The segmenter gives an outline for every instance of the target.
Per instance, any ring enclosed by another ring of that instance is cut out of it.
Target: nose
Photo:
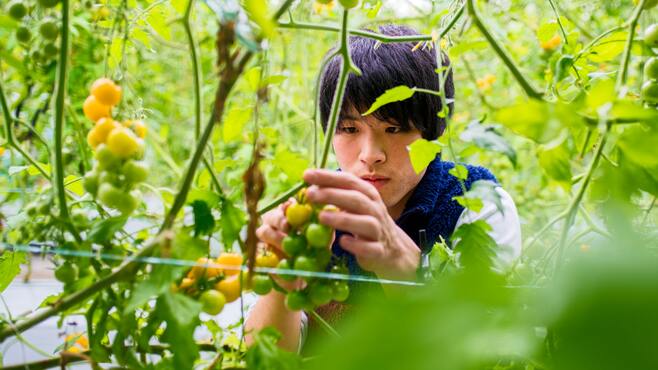
[[[380,164],[386,161],[386,154],[382,144],[375,135],[369,134],[371,135],[365,135],[364,140],[360,143],[361,145],[359,157],[360,161],[368,166],[372,166],[378,164]]]

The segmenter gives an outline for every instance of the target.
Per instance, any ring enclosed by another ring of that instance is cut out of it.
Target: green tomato
[[[652,48],[658,48],[658,23],[655,23],[651,25],[645,30],[644,37],[644,43],[648,46]]]
[[[339,3],[346,9],[350,9],[355,7],[359,4],[359,0],[339,0]]]
[[[290,291],[286,296],[285,303],[289,310],[294,311],[298,311],[303,309],[307,306],[308,302],[306,296],[300,291]]]
[[[39,30],[41,36],[45,38],[44,39],[52,41],[56,39],[58,39],[57,38],[59,34],[59,28],[56,22],[52,20],[46,20],[40,25]]]
[[[119,210],[123,214],[130,214],[135,210],[138,204],[137,195],[134,191],[130,193],[125,192],[109,183],[105,182],[100,184],[98,191],[98,198],[105,206]]]
[[[649,80],[645,82],[642,87],[641,92],[641,97],[645,102],[654,104],[658,104],[658,82]]]
[[[307,240],[309,245],[313,247],[320,248],[327,247],[331,241],[333,234],[332,229],[324,225],[316,223],[310,223],[306,229],[305,234]]]
[[[314,257],[316,260],[317,265],[323,268],[324,269],[329,263],[331,259],[332,253],[328,248],[323,248],[321,249],[315,249]]]
[[[23,43],[27,43],[31,40],[32,36],[31,31],[27,28],[23,26],[21,26],[16,29],[16,38],[19,42]]]
[[[333,0],[316,0],[317,3],[321,4],[326,5],[330,4]]]
[[[328,303],[332,300],[333,296],[333,291],[332,286],[324,283],[319,284],[312,285],[310,289],[309,297],[312,303],[317,306],[323,305]]]
[[[282,241],[282,247],[285,253],[292,257],[297,255],[306,249],[306,242],[303,236],[297,235],[287,235]]]
[[[287,259],[283,259],[278,263],[277,267],[278,269],[287,270],[292,270],[292,267],[290,263]],[[291,281],[295,279],[296,278],[294,275],[282,274],[277,276],[286,281]]]
[[[647,60],[644,66],[644,70],[645,78],[648,79],[658,80],[658,57],[652,57]]]
[[[39,5],[44,8],[50,8],[55,7],[58,3],[59,5],[60,0],[38,0]]]
[[[58,47],[53,43],[49,42],[43,46],[43,55],[47,58],[51,58],[56,57],[59,51]]]
[[[252,282],[253,288],[252,288],[255,293],[259,295],[264,295],[269,293],[273,287],[273,284],[269,276],[265,275],[255,275]]]
[[[332,288],[333,298],[336,301],[341,302],[345,301],[349,297],[349,293],[350,291],[347,282],[343,281],[339,281],[335,282]]]
[[[54,273],[56,279],[63,283],[67,284],[72,282],[76,280],[78,275],[78,270],[77,266],[69,262],[65,262],[56,269]]]
[[[105,144],[101,144],[96,148],[95,157],[98,163],[98,167],[102,170],[117,170],[121,163],[119,158],[115,156]]]
[[[93,196],[96,197],[98,191],[99,183],[99,178],[98,173],[94,170],[93,170],[86,173],[83,179],[83,188],[89,193]]]
[[[126,181],[133,184],[142,182],[146,180],[148,176],[148,168],[145,163],[139,161],[127,160],[122,167],[122,172],[126,179]]]
[[[299,256],[295,259],[294,264],[294,268],[295,270],[306,271],[310,271],[310,272],[318,270],[316,261],[313,259],[309,257],[303,256]]]
[[[14,1],[9,7],[9,13],[10,17],[16,20],[20,20],[27,15],[27,8],[25,5],[18,1]]]
[[[212,315],[216,315],[220,313],[224,307],[226,303],[226,299],[224,295],[220,292],[216,290],[207,290],[202,293],[199,300],[202,305],[202,310],[208,314]]]
[[[103,171],[99,174],[98,181],[100,187],[100,184],[107,183],[116,186],[120,186],[119,176],[116,174],[112,172],[107,171]]]

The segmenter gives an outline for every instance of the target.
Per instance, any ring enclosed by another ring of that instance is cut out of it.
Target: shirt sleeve
[[[465,208],[457,222],[455,228],[456,229],[463,224],[470,223],[480,220],[486,221],[493,229],[488,233],[498,245],[494,259],[494,269],[503,272],[512,266],[517,258],[521,255],[522,243],[521,230],[520,223],[516,207],[512,198],[505,190],[500,187],[496,187],[495,190],[499,194],[502,207],[499,209],[495,202],[487,199],[483,200],[483,206],[479,213]]]

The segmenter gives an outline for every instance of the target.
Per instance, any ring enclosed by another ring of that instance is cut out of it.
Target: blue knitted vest
[[[455,166],[453,162],[442,161],[438,155],[429,165],[426,172],[409,199],[401,216],[396,220],[396,224],[409,235],[424,253],[441,237],[448,241],[464,208],[452,198],[463,194],[462,187],[458,179],[447,172]],[[350,274],[367,275],[373,275],[361,269],[353,255],[341,247],[338,242],[344,232],[337,230],[336,239],[332,246],[332,251],[335,258],[346,259]],[[468,177],[464,184],[468,190],[472,183],[478,180],[489,180],[497,182],[496,177],[483,167],[467,165]],[[421,246],[420,235],[420,230],[425,230],[426,242]]]

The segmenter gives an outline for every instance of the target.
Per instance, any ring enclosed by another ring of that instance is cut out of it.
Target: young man
[[[441,109],[441,98],[430,94],[416,94],[410,99],[385,105],[369,116],[361,116],[385,90],[401,85],[439,91],[436,50],[413,49],[412,43],[377,44],[371,38],[351,37],[349,42],[352,59],[362,72],[362,76],[349,76],[338,125],[333,141],[333,146],[341,171],[321,170],[306,170],[304,180],[310,185],[306,194],[311,202],[337,205],[341,212],[320,212],[320,222],[337,230],[332,249],[334,256],[347,258],[351,275],[369,273],[381,279],[415,280],[421,253],[442,237],[447,240],[458,225],[483,219],[493,227],[490,234],[499,246],[496,265],[502,268],[509,265],[520,255],[521,241],[519,220],[513,201],[505,191],[497,187],[503,206],[502,210],[487,201],[479,213],[466,210],[452,198],[462,194],[462,187],[458,180],[448,172],[455,164],[436,158],[423,173],[416,174],[410,162],[408,146],[419,138],[434,140],[444,132],[446,121],[436,116]],[[291,312],[284,305],[284,295],[274,291],[259,299],[251,310],[245,328],[247,332],[269,326],[275,326],[283,335],[279,345],[289,350],[299,350],[308,317],[302,312]],[[281,242],[288,229],[284,213],[287,203],[263,216],[263,224],[257,231],[258,237],[272,248],[281,250]],[[321,82],[321,116],[325,131],[340,68],[340,59],[336,56],[328,65]],[[468,166],[469,176],[465,183],[467,188],[476,180],[496,180],[490,172],[480,167]],[[413,35],[418,33],[408,27],[389,25],[379,27],[379,32],[391,36]],[[446,98],[452,101],[454,94],[452,72],[445,79]],[[425,234],[427,243],[421,245],[421,233]],[[327,313],[336,314],[335,304]],[[442,57],[443,65],[448,67],[447,57]],[[393,294],[388,288],[384,288],[385,294]],[[291,288],[298,283],[286,283]]]

